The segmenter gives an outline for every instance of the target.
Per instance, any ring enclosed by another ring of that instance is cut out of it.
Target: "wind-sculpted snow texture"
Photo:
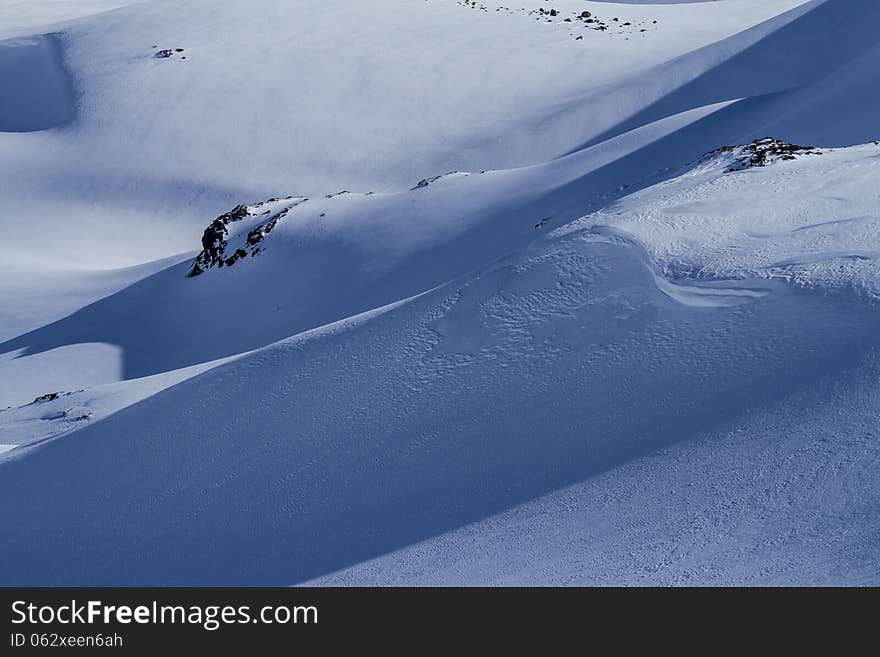
[[[0,230],[0,520],[11,530],[0,544],[0,584],[140,584],[878,584],[880,311],[880,124],[880,4],[866,0],[721,0],[713,2],[460,1],[303,2],[36,0],[0,5],[0,78],[16,97],[0,103]]]
[[[776,164],[750,164],[756,159],[751,147],[727,149],[662,185],[637,192],[572,225],[573,229],[584,226],[626,234],[643,244],[668,277],[675,279],[733,279],[757,277],[785,280],[799,285],[863,296],[872,304],[880,297],[880,252],[877,247],[880,236],[880,222],[875,184],[880,174],[880,143],[842,149],[801,150],[799,155],[786,145]]]

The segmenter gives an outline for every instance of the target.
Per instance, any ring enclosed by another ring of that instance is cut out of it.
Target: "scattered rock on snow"
[[[425,188],[433,183],[443,179],[458,177],[469,176],[470,172],[458,171],[455,171],[440,175],[420,180],[416,185],[409,190],[413,191]]]
[[[554,24],[565,25],[569,30],[569,35],[573,37],[575,41],[582,41],[584,36],[575,32],[578,28],[585,30],[591,30],[610,35],[627,35],[638,34],[645,37],[652,26],[656,31],[657,20],[649,21],[622,21],[617,16],[610,21],[603,20],[588,10],[577,10],[569,13],[552,7],[523,7],[517,8],[493,3],[479,2],[472,0],[457,0],[457,4],[468,9],[488,12],[492,4],[495,13],[522,14],[531,18],[541,24]],[[613,32],[609,23],[615,23]]]
[[[177,48],[175,49],[163,49],[158,51],[154,54],[154,58],[163,59],[171,58],[176,54],[183,53],[185,49],[181,48]]]
[[[790,161],[804,155],[821,155],[823,150],[810,146],[802,146],[785,142],[776,138],[766,137],[745,145],[724,146],[708,153],[704,156],[703,161],[716,157],[730,154],[734,159],[733,163],[727,167],[726,172],[733,172],[758,167],[764,167],[780,161]]]
[[[52,392],[38,397],[34,399],[33,404],[42,403],[55,400],[70,393]]]

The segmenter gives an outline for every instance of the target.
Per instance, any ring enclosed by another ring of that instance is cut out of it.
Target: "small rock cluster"
[[[453,171],[447,173],[420,180],[415,186],[410,189],[410,191],[414,191],[425,188],[438,181],[455,177],[465,177],[471,175],[469,172],[459,171]],[[480,173],[486,173],[484,171]]]
[[[75,423],[89,420],[93,413],[81,406],[77,406],[60,411],[49,412],[41,417],[40,419],[48,421],[54,421],[63,420],[71,423]],[[39,405],[54,401],[71,396],[74,392],[52,392],[37,397],[27,406],[34,405]],[[83,392],[81,389],[75,392]]]
[[[735,172],[757,167],[764,167],[779,161],[789,161],[805,155],[821,155],[822,151],[816,147],[791,144],[775,138],[767,137],[756,140],[749,144],[732,146],[724,146],[708,153],[704,156],[703,160],[711,159],[720,155],[732,154],[734,159],[733,163],[727,167],[726,172]]]
[[[69,395],[73,393],[67,392],[53,392],[38,397],[33,400],[32,404],[39,404],[47,402],[56,400],[62,397]]]
[[[173,49],[162,49],[157,51],[153,56],[157,59],[168,59],[185,52],[183,48],[177,48]],[[184,55],[181,59],[187,59]],[[153,46],[154,49],[158,48],[158,46]]]
[[[561,11],[551,6],[534,9],[521,8],[517,9],[505,6],[497,6],[493,11],[511,14],[523,13],[539,22],[565,24],[572,28],[569,33],[575,40],[580,41],[584,38],[583,33],[576,33],[575,28],[580,27],[580,32],[590,30],[624,36],[628,40],[630,34],[645,34],[651,29],[657,29],[658,21],[630,21],[615,17],[608,19],[603,19],[586,10],[572,12],[566,15]],[[488,13],[490,10],[486,3],[473,0],[458,0],[457,4],[469,9]],[[544,0],[549,4],[552,0]]]

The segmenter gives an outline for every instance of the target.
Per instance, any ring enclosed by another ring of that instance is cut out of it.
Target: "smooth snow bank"
[[[870,586],[878,583],[876,529],[878,525],[876,417],[880,409],[880,361],[875,350],[857,369],[835,381],[834,376],[808,386],[783,401],[763,405],[719,427],[493,517],[308,583],[312,585],[355,586],[556,585],[791,586]]]
[[[44,326],[48,326],[124,289],[179,262],[181,258],[177,257],[125,269],[104,271],[53,267],[50,262],[29,260],[6,262],[0,271],[0,340],[7,341]],[[33,343],[23,343],[21,348],[0,348],[0,408],[22,405],[41,395],[59,390],[70,391],[118,381],[125,377],[123,345],[114,344],[99,337],[93,340],[72,333],[67,340],[58,340],[46,350],[32,349]],[[102,321],[113,322],[112,317],[103,317]]]
[[[876,118],[880,115],[880,95],[876,91],[880,86],[880,42],[865,53],[813,85],[787,93],[769,102],[768,122],[761,128],[765,133],[778,135],[787,139],[804,143],[838,146],[853,145],[880,138],[880,127]]]
[[[70,20],[92,15],[144,0],[4,0],[0,5],[0,39],[27,36],[53,29]]]
[[[13,449],[32,446],[81,428],[151,396],[162,390],[210,369],[226,361],[215,361],[143,378],[84,389],[70,387],[46,392],[36,397],[30,403],[13,408],[0,409],[0,433],[7,444],[0,446],[0,453]],[[40,372],[42,380],[60,384],[66,383],[56,372]],[[80,355],[79,363],[90,362],[95,356],[91,353],[84,356]]]
[[[307,333],[177,385],[67,437],[33,449],[0,465],[0,516],[15,529],[0,546],[0,577],[8,584],[236,584],[279,584],[305,581],[491,516],[570,484],[582,482],[673,444],[688,445],[714,425],[753,415],[757,406],[781,402],[799,389],[841,380],[877,345],[877,315],[862,306],[773,284],[742,283],[743,288],[764,291],[737,306],[704,308],[680,304],[655,286],[654,276],[638,249],[585,232],[547,241],[481,272],[396,306]],[[841,502],[850,514],[816,517],[807,501],[786,511],[813,530],[842,528],[864,499],[860,494]],[[697,555],[702,567],[736,578],[741,571],[769,577],[748,553],[725,554],[723,560],[708,552]],[[833,555],[844,556],[858,545],[874,557],[875,516],[866,516],[856,530],[842,535]],[[782,538],[771,523],[751,527],[771,550]],[[778,571],[788,583],[808,579],[808,570]],[[752,502],[756,513],[773,501],[773,487]],[[605,536],[622,554],[631,534]],[[587,502],[614,515],[613,497]],[[645,542],[663,539],[662,525],[648,527]],[[800,547],[804,559],[822,556],[808,543]],[[715,534],[711,516],[693,530]],[[654,574],[655,582],[676,571],[672,564]],[[850,426],[844,404],[837,408],[842,427]],[[625,563],[606,563],[606,573],[619,572]],[[481,582],[500,576],[487,565]],[[876,490],[870,475],[858,490]]]
[[[11,259],[3,262],[0,279],[0,304],[7,312],[0,315],[0,340],[5,340],[60,319],[91,303],[128,287],[137,281],[156,273],[187,259],[186,255],[146,263],[130,268],[114,269],[72,268],[54,265],[50,259]]]
[[[0,41],[0,78],[3,82],[3,92],[0,96],[0,132],[30,132],[61,126],[71,122],[75,115],[75,105],[73,84],[62,60],[60,38],[56,35]]]
[[[821,102],[815,111],[804,110],[817,122],[811,125],[818,146],[845,146],[875,138],[875,126],[863,119],[845,129],[833,127],[840,117],[823,113],[828,107],[821,104],[824,95],[832,90],[839,98],[842,92],[831,83],[839,77],[848,77],[841,84],[858,99],[872,95],[864,91],[874,73],[862,81],[848,73],[858,60],[874,49],[880,42],[880,37],[873,26],[880,17],[880,4],[869,0],[812,0],[730,37],[658,65],[649,72],[638,72],[611,89],[596,92],[589,100],[598,104],[593,126],[601,128],[584,145],[591,145],[641,126],[692,108],[729,100],[744,99],[737,113],[750,115],[751,130],[766,134],[768,123],[779,129],[786,127],[785,115],[798,113],[804,103]],[[779,137],[797,140],[801,136],[781,131]],[[870,64],[862,64],[866,73]],[[792,127],[803,127],[799,121]]]

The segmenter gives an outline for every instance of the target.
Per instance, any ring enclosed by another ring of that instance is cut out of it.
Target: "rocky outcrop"
[[[766,137],[745,145],[724,146],[706,154],[702,161],[723,157],[730,157],[732,162],[724,171],[729,172],[735,172],[757,167],[765,167],[780,161],[790,161],[806,155],[821,155],[823,150],[810,146],[802,146],[785,142],[776,138]]]
[[[263,240],[271,233],[292,208],[308,199],[290,197],[282,200],[272,199],[252,206],[240,205],[215,219],[205,230],[202,237],[202,251],[196,258],[188,276],[194,277],[213,267],[230,267],[245,258],[255,256],[261,252]]]

